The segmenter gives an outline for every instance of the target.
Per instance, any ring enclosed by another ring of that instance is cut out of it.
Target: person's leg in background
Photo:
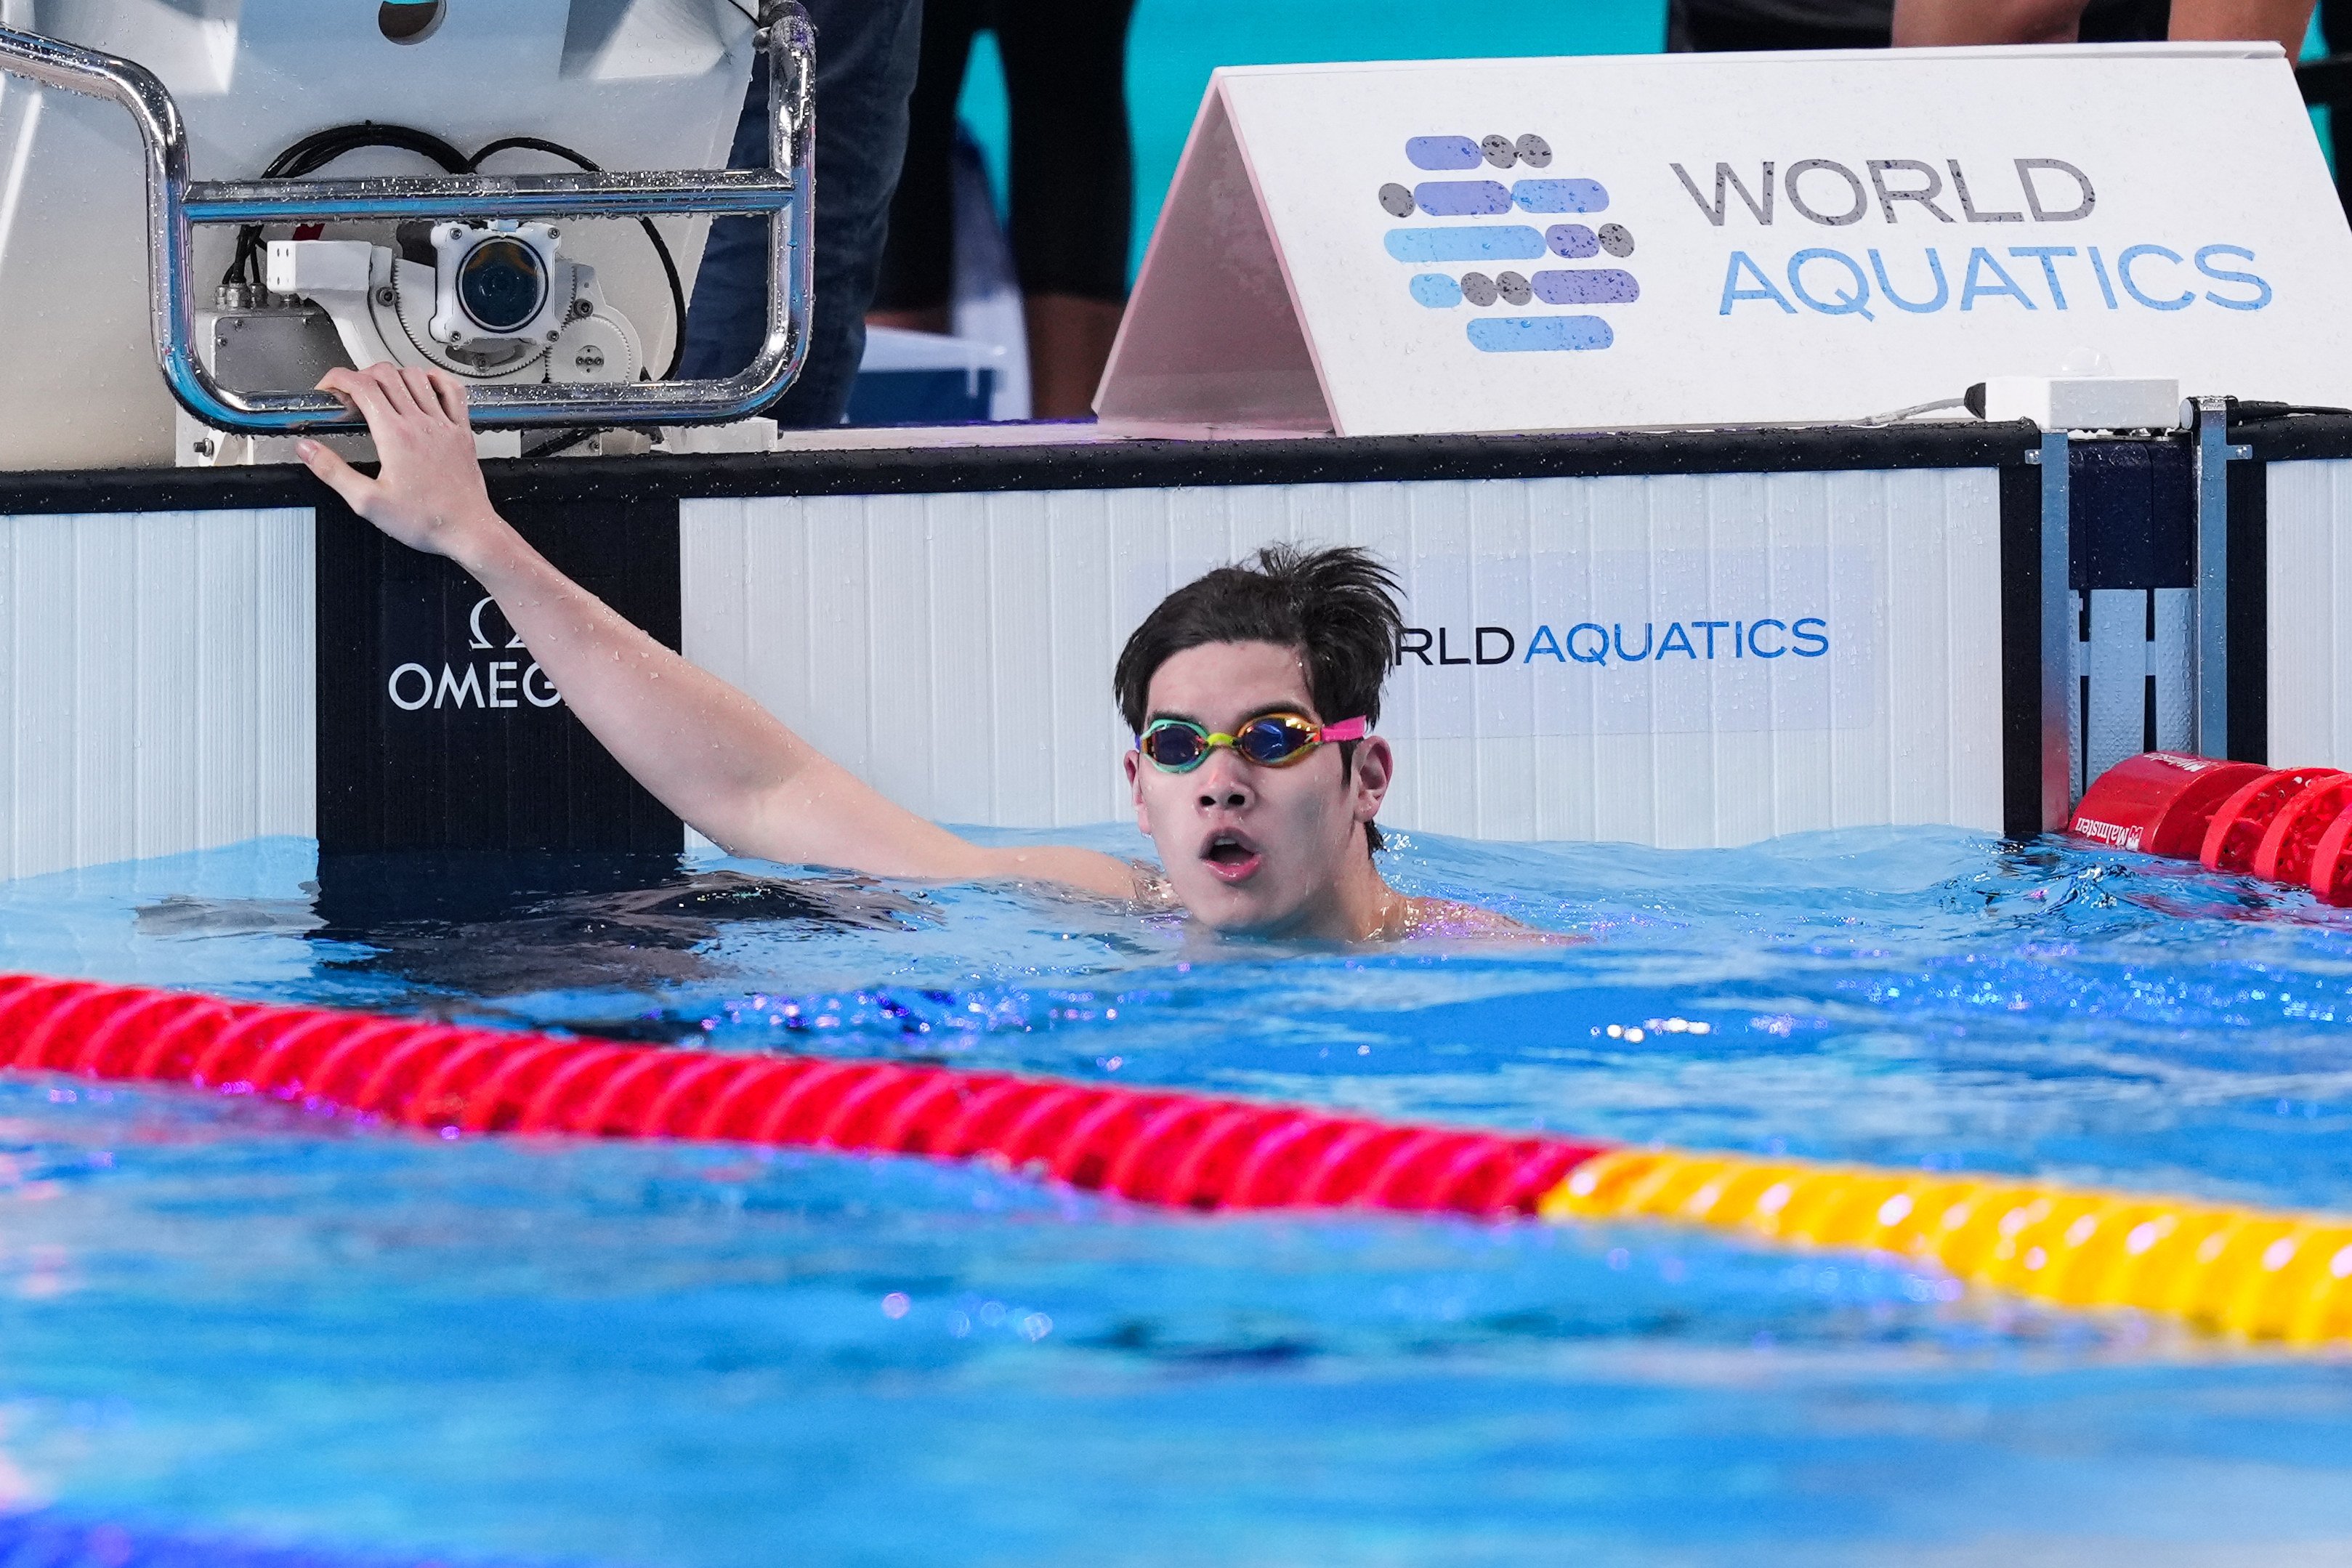
[[[996,28],[1010,106],[1012,242],[1024,298],[1034,416],[1042,419],[1087,416],[1125,308],[1133,197],[1132,155],[1124,87],[1126,43],[1133,0],[1001,0]]]
[[[2080,33],[2084,0],[1896,0],[1893,40],[1897,47],[2075,41]],[[2299,55],[2313,9],[2313,0],[2172,0],[2168,33],[2172,40],[2279,40],[2292,60]]]
[[[839,424],[864,351],[866,310],[876,288],[889,207],[907,143],[908,99],[916,79],[922,0],[803,0],[815,28],[816,77],[815,220],[812,322],[808,353],[800,377],[765,413],[788,428]],[[689,308],[681,378],[723,377],[740,371],[755,355],[766,326],[769,224],[763,219],[724,217],[713,221]],[[767,85],[764,62],[755,72],[730,158],[730,167],[764,167],[769,156],[765,116]]]
[[[2169,37],[2174,40],[2242,40],[2273,38],[2281,42],[2291,63],[2299,57],[2314,8],[2313,0],[2174,0]]]
[[[953,174],[958,108],[974,37],[984,23],[980,0],[925,0],[921,24],[920,65],[911,100],[904,163],[889,211],[888,234],[879,283],[866,318],[870,324],[935,333],[951,332],[954,278]]]
[[[1892,32],[1894,47],[1933,47],[2073,42],[2076,37],[2084,0],[1896,0]]]

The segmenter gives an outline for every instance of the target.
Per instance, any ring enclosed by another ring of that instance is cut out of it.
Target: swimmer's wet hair
[[[1402,620],[1395,597],[1402,591],[1396,576],[1370,552],[1349,545],[1307,551],[1286,543],[1263,547],[1250,563],[1215,569],[1168,595],[1133,632],[1118,657],[1113,677],[1115,696],[1130,732],[1139,732],[1147,720],[1150,680],[1166,659],[1192,647],[1218,642],[1266,642],[1304,651],[1310,695],[1322,721],[1379,718],[1382,682],[1394,663]],[[1339,742],[1343,760],[1351,766],[1355,742]],[[1368,837],[1372,848],[1381,847],[1376,827]]]
[[[1215,569],[1166,596],[1129,637],[1115,668],[1113,680],[1118,703],[1131,732],[1139,732],[1147,720],[1149,682],[1166,659],[1192,647],[1218,642],[1264,642],[1301,648],[1306,656],[1309,689],[1321,721],[1331,722],[1360,716],[1378,721],[1381,685],[1394,660],[1402,621],[1394,597],[1402,588],[1393,574],[1368,551],[1348,545],[1305,552],[1286,543],[1263,547],[1251,563]]]

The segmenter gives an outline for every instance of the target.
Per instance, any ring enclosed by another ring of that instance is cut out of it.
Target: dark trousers
[[[1010,115],[1010,232],[1018,280],[1024,295],[1064,294],[1116,304],[1125,301],[1132,218],[1132,161],[1124,76],[1132,0],[926,0],[921,64],[912,104],[906,170],[894,203],[878,304],[908,310],[950,304],[953,287],[952,154],[957,131],[956,110],[976,32],[993,31],[1005,79]]]
[[[803,0],[815,26],[816,120],[813,317],[807,357],[799,378],[765,413],[790,428],[839,424],[865,348],[864,319],[877,283],[889,207],[907,145],[908,100],[916,80],[920,33],[921,0]],[[713,222],[689,306],[681,377],[706,378],[730,376],[751,362],[765,333],[769,225],[763,218],[721,217]],[[767,76],[764,58],[755,69],[729,160],[730,167],[764,167],[770,158],[766,123]]]

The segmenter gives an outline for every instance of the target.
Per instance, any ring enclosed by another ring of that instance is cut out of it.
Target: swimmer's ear
[[[1358,821],[1369,823],[1378,816],[1393,778],[1394,756],[1385,738],[1373,734],[1358,744],[1353,760],[1352,781],[1355,795],[1353,814]]]
[[[1148,836],[1151,833],[1148,811],[1139,784],[1139,753],[1132,749],[1123,758],[1123,766],[1133,801],[1139,829]]]

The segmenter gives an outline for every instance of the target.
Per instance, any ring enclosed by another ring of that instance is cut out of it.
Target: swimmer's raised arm
[[[365,416],[382,464],[379,477],[369,479],[316,441],[299,444],[301,459],[361,516],[403,544],[452,560],[491,595],[568,705],[633,776],[681,818],[734,854],[896,876],[955,879],[999,878],[1048,880],[1120,898],[1134,892],[1134,869],[1116,858],[1076,847],[993,848],[974,845],[893,803],[816,750],[746,695],[656,641],[558,571],[494,510],[476,459],[463,384],[444,373],[387,366],[331,372],[320,383]]]

